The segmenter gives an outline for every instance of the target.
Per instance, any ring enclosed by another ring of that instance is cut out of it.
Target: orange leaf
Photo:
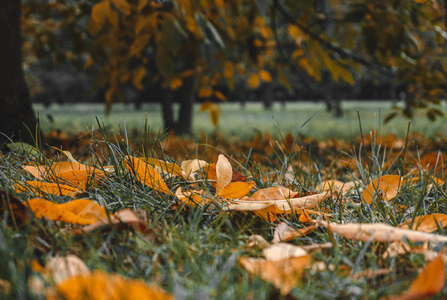
[[[427,264],[426,266],[416,279],[411,285],[408,291],[408,294],[417,296],[422,298],[429,297],[435,295],[441,291],[444,286],[445,280],[445,268],[443,260],[443,253],[435,259]]]
[[[260,79],[258,75],[259,74],[251,74],[249,78],[248,79],[248,87],[254,89],[258,87],[259,87],[260,83]]]
[[[14,186],[17,193],[25,192],[29,192],[30,190],[34,191],[37,195],[45,196],[45,194],[53,194],[61,196],[74,196],[82,192],[82,190],[66,185],[61,184],[44,182],[40,181],[27,181],[24,183],[19,183]]]
[[[386,201],[390,201],[392,199],[397,196],[402,182],[402,178],[397,175],[384,175],[378,178],[377,178],[369,184],[361,196],[366,203],[371,204],[375,196]]]
[[[309,255],[298,257],[293,257],[275,261],[269,261],[264,259],[254,258],[240,257],[238,261],[249,273],[260,276],[264,280],[272,283],[275,287],[279,288],[282,295],[287,295],[291,290],[294,287],[299,283],[302,273],[311,261]]]
[[[209,203],[209,200],[201,195],[205,192],[201,191],[182,191],[180,187],[179,187],[176,192],[175,194],[177,198],[188,206],[196,207],[197,205]]]
[[[90,232],[99,228],[109,228],[106,226],[110,225],[116,230],[122,230],[126,229],[131,228],[137,232],[145,234],[150,233],[152,230],[148,227],[146,223],[142,221],[129,209],[124,209],[113,215],[111,215],[110,219],[101,219],[96,222],[92,224],[82,228],[82,232]]]
[[[216,195],[219,195],[222,190],[226,186],[231,182],[233,171],[232,172],[232,167],[230,163],[226,157],[224,155],[220,154],[218,158],[218,160],[216,164]]]
[[[107,215],[105,209],[93,201],[84,199],[82,200],[75,200],[62,204],[58,204],[44,199],[34,198],[27,201],[26,203],[38,219],[45,218],[49,220],[82,225],[92,224],[98,221],[98,220],[107,219]]]
[[[405,229],[405,228],[426,232],[432,232],[438,230],[438,225],[442,228],[447,226],[447,214],[437,213],[439,214],[434,214],[419,216],[413,219],[411,218],[398,226]],[[413,221],[413,224],[411,228],[410,225]]]
[[[101,178],[105,177],[105,173],[101,171],[98,170],[93,173],[89,171],[81,171],[77,170],[79,171],[70,171],[59,173],[57,176],[60,182],[63,183],[69,184],[77,188],[85,190],[88,183],[99,183],[98,179]]]
[[[447,162],[447,155],[441,152],[435,151],[434,151],[424,155],[421,159],[421,167],[424,169],[428,170],[435,169],[433,170],[438,171],[440,170],[444,167]]]
[[[161,177],[159,173],[151,166],[143,161],[135,157],[130,156],[126,156],[126,167],[129,171],[134,172],[140,182],[150,187],[166,194],[173,194],[169,189],[164,181]]]
[[[116,274],[108,274],[102,271],[97,270],[89,274],[85,274],[71,277],[57,285],[51,292],[47,294],[47,299],[60,299],[59,295],[68,300],[89,299],[119,299],[123,300],[130,299],[148,300],[156,299],[163,300],[167,299],[171,300],[175,299],[169,294],[157,287],[148,285],[141,280],[131,279],[126,279],[120,275]]]
[[[174,175],[181,177],[183,177],[182,169],[181,168],[178,164],[174,163],[169,163],[165,161],[160,160],[153,158],[140,158],[144,161],[152,165],[160,167],[162,170]]]
[[[232,182],[228,185],[224,187],[218,196],[225,199],[233,199],[240,198],[247,195],[248,194],[255,183],[253,182],[242,182],[238,181],[240,182]]]
[[[259,75],[262,81],[267,82],[272,82],[272,80],[273,80],[271,75],[268,71],[264,70],[261,70],[259,73]]]
[[[130,8],[131,10],[129,3],[125,0],[111,0],[116,7],[117,8],[122,12],[124,13],[122,14],[129,15],[130,13]]]

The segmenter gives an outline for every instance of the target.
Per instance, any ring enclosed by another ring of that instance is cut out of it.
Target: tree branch
[[[372,69],[375,69],[386,75],[390,76],[394,76],[395,72],[391,68],[374,63],[359,55],[351,52],[340,47],[335,45],[329,41],[326,40],[316,33],[310,30],[305,26],[296,21],[284,8],[279,2],[278,0],[274,0],[274,6],[288,21],[290,23],[294,24],[310,37],[320,43],[321,45],[339,55],[343,58],[348,58],[363,65]]]

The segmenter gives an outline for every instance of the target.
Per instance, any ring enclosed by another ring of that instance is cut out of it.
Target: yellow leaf
[[[226,101],[227,99],[225,95],[219,91],[214,91],[214,96],[218,99],[222,101]]]
[[[143,34],[139,36],[132,42],[132,43],[129,49],[129,53],[131,56],[140,57],[141,57],[144,50],[150,39],[150,34]]]
[[[294,192],[291,190],[287,188],[278,186],[274,186],[276,187],[273,187],[261,189],[255,192],[248,200],[258,200],[256,201],[263,200],[280,200],[289,199],[295,197],[298,193],[299,192]]]
[[[251,74],[249,78],[248,79],[248,87],[254,89],[258,87],[259,87],[260,83],[260,79],[258,75],[259,74]]]
[[[116,28],[118,26],[119,22],[119,16],[117,12],[113,9],[109,8],[108,14],[108,18],[109,22],[112,26]]]
[[[69,195],[70,196],[74,196],[82,192],[82,190],[66,185],[61,184],[44,182],[40,181],[27,181],[24,183],[19,183],[14,186],[17,193],[25,192],[29,192],[31,190],[37,194],[43,196],[46,194],[53,194],[63,196]]]
[[[109,7],[109,2],[108,0],[104,0],[96,4],[92,7],[91,15],[91,19],[95,22],[102,24],[104,24],[106,19],[108,15]]]
[[[182,169],[181,168],[178,164],[174,163],[169,163],[165,161],[160,160],[153,158],[140,158],[144,161],[145,161],[150,164],[153,165],[160,167],[162,170],[174,175],[181,177],[183,177]]]
[[[389,201],[396,197],[398,193],[403,179],[398,175],[384,175],[378,178],[377,178],[370,183],[364,191],[362,195],[363,200],[370,205],[375,197],[382,200]]]
[[[315,225],[311,225],[307,227],[298,229],[295,229],[291,227],[284,222],[281,222],[276,228],[273,235],[273,242],[275,243],[288,241],[296,238],[300,238],[316,230],[316,226]]]
[[[193,174],[200,169],[201,169],[208,166],[209,165],[206,161],[197,159],[192,159],[194,160],[188,160],[182,161],[181,166],[183,173],[185,179],[189,177],[189,176]]]
[[[99,179],[105,177],[105,173],[101,171],[97,170],[93,172],[91,171],[84,171],[74,170],[72,171],[68,171],[57,174],[57,179],[63,184],[68,184],[81,189],[85,190],[88,184],[95,184],[99,183]]]
[[[230,184],[232,177],[233,173],[231,164],[230,163],[226,157],[222,154],[220,154],[216,165],[216,195],[219,195],[223,188],[229,184]]]
[[[44,218],[49,220],[82,225],[92,224],[100,220],[107,220],[107,215],[105,209],[93,201],[84,199],[82,200],[75,200],[62,204],[57,204],[47,200],[38,198],[34,198],[27,201],[26,203],[38,219]]]
[[[213,102],[209,101],[206,101],[202,103],[199,107],[199,111],[205,111],[210,110],[212,105],[213,105]]]
[[[171,89],[172,90],[176,90],[182,86],[183,84],[183,83],[182,79],[178,78],[175,78],[170,81],[169,85]]]
[[[141,66],[136,69],[132,71],[132,82],[135,87],[140,90],[143,90],[144,88],[143,84],[142,83],[143,78],[146,76],[146,71],[145,67]]]
[[[225,61],[223,68],[223,77],[227,79],[232,79],[234,75],[234,70],[232,62],[227,60],[228,61]]]
[[[265,70],[261,70],[259,73],[259,77],[260,77],[262,81],[267,82],[272,82],[272,78],[270,73],[269,72]]]
[[[125,0],[111,0],[112,2],[115,6],[118,9],[126,15],[129,15],[131,9],[129,3]]]
[[[208,98],[212,96],[213,94],[213,90],[211,86],[207,85],[205,86],[200,88],[198,92],[198,96],[201,98]]]
[[[138,180],[144,184],[154,189],[167,194],[173,194],[169,189],[164,181],[161,177],[159,173],[151,166],[145,162],[135,157],[130,156],[126,156],[126,167],[129,171],[134,173],[135,176],[137,176]]]
[[[240,198],[246,196],[254,185],[256,183],[252,182],[231,182],[229,185],[225,186],[219,194],[218,196],[225,199],[233,199]]]
[[[58,284],[51,291],[47,293],[47,299],[59,299],[60,294],[65,300],[92,299],[112,299],[129,300],[133,299],[146,300],[174,300],[173,296],[167,293],[158,287],[154,286],[150,286],[141,280],[133,279],[126,279],[118,274],[108,274],[103,271],[98,270],[88,274],[73,276]]]
[[[205,204],[209,202],[209,198],[203,197],[204,192],[203,190],[197,191],[184,191],[179,187],[176,192],[175,194],[178,199],[186,205],[191,207],[195,207],[199,205]]]

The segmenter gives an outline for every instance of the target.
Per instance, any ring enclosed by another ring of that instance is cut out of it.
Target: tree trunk
[[[162,102],[162,113],[164,125],[164,129],[168,131],[174,130],[175,132],[175,124],[173,106],[173,98],[174,94],[173,91],[168,88],[165,88],[162,93],[163,97]]]
[[[0,40],[2,45],[0,47],[0,105],[1,109],[0,116],[0,148],[5,151],[5,144],[12,140],[33,143],[33,137],[36,131],[36,120],[32,107],[29,92],[24,78],[24,74],[22,68],[21,41],[21,30],[20,26],[21,10],[21,1],[17,0],[0,0]]]
[[[193,75],[183,80],[183,85],[180,89],[179,93],[175,93],[179,96],[180,108],[178,118],[177,125],[175,129],[176,133],[183,134],[190,134],[192,131],[193,107],[195,100],[196,79],[197,75]]]

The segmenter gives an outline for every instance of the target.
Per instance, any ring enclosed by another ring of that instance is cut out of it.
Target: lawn
[[[104,118],[102,107],[93,105],[55,106],[48,110],[39,107],[43,130],[60,129],[73,132],[76,139],[58,138],[54,145],[75,155],[42,145],[40,149],[21,144],[11,145],[12,151],[0,156],[0,195],[2,219],[0,227],[0,299],[215,299],[387,299],[422,299],[435,295],[435,299],[445,299],[447,292],[445,269],[445,254],[447,215],[447,188],[445,184],[447,138],[432,135],[442,128],[442,119],[432,124],[419,116],[413,129],[427,135],[406,134],[407,120],[398,119],[385,126],[378,121],[378,102],[364,104],[346,103],[346,117],[337,120],[322,110],[303,129],[304,137],[297,140],[286,132],[296,132],[322,105],[313,103],[291,104],[266,112],[258,105],[250,103],[244,111],[237,105],[225,105],[220,127],[223,133],[195,141],[187,138],[149,134],[135,140],[112,135],[125,122],[126,128],[143,130],[145,118],[143,113],[117,105],[110,116]],[[151,128],[160,128],[160,112],[156,106],[145,106]],[[211,132],[206,114],[197,114],[195,130]],[[360,131],[356,106],[360,112],[364,136],[354,142]],[[268,131],[283,137],[276,139],[255,131]],[[97,129],[89,135],[75,133],[93,127]],[[367,131],[381,126],[381,134],[373,135]],[[96,124],[95,116],[112,131]],[[54,124],[47,120],[47,113],[52,113]],[[236,139],[229,134],[239,134],[242,138]]]
[[[218,129],[226,136],[231,135],[248,138],[253,136],[257,131],[268,132],[274,136],[279,134],[294,133],[313,115],[318,112],[316,116],[302,128],[301,133],[319,139],[325,139],[329,137],[349,139],[359,135],[359,114],[364,132],[380,128],[383,133],[395,133],[400,137],[405,135],[408,127],[408,119],[402,116],[397,117],[387,124],[380,122],[391,110],[392,103],[371,101],[355,102],[343,102],[344,117],[338,118],[334,117],[333,113],[326,112],[323,103],[306,102],[288,103],[284,106],[276,103],[271,110],[264,110],[260,103],[248,103],[243,109],[239,104],[227,103],[222,104],[223,109]],[[135,128],[141,130],[145,123],[145,113],[147,113],[148,123],[151,130],[158,131],[162,128],[161,109],[158,104],[146,104],[138,111],[134,109],[132,105],[115,104],[110,115],[104,116],[104,106],[99,104],[60,105],[53,104],[49,109],[37,104],[34,108],[39,110],[41,125],[44,131],[55,129],[61,129],[67,132],[90,130],[97,127],[96,117],[106,126],[116,131],[123,128],[125,123],[127,130]],[[425,111],[419,111],[411,124],[411,130],[419,132],[424,135],[432,135],[437,132],[444,132],[444,119],[439,117],[436,122],[431,122],[423,115]],[[199,136],[201,132],[210,133],[214,130],[209,120],[208,112],[199,112],[197,106],[195,107],[193,128],[195,136]],[[445,104],[441,110],[447,112]],[[51,115],[53,122],[47,116]]]

